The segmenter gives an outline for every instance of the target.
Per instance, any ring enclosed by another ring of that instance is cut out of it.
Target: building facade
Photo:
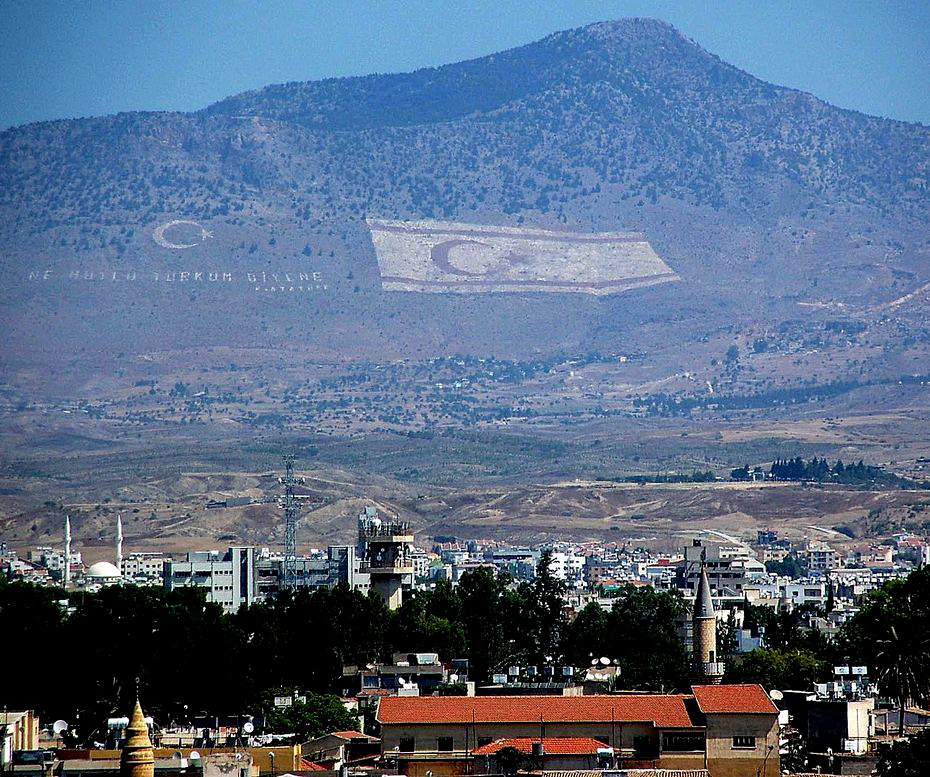
[[[381,700],[377,717],[382,731],[382,755],[396,762],[397,770],[412,777],[438,777],[474,773],[484,748],[501,739],[546,741],[556,739],[594,739],[611,751],[611,769],[708,769],[712,777],[758,774],[773,777],[779,773],[778,740],[778,711],[759,685],[734,686],[695,686],[693,695],[514,696],[467,697],[386,697]]]

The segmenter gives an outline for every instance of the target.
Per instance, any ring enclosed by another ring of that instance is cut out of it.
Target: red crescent
[[[491,248],[488,244],[473,240],[463,239],[452,239],[438,243],[431,248],[431,260],[434,264],[448,274],[464,276],[479,277],[488,275],[490,271],[480,272],[475,272],[464,270],[454,266],[451,262],[449,254],[451,249],[459,245],[468,244],[480,245]]]

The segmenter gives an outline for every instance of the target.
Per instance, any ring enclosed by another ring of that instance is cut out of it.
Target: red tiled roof
[[[704,713],[778,714],[778,710],[772,701],[761,686],[757,684],[734,684],[726,685],[693,686],[693,692],[699,708]]]
[[[473,755],[491,755],[495,754],[504,747],[512,747],[526,754],[531,754],[533,744],[543,743],[545,755],[595,755],[600,748],[609,747],[594,738],[513,738],[511,739],[501,739],[473,750]]]
[[[338,731],[336,732],[331,732],[330,736],[331,735],[349,739],[356,738],[368,738],[368,735],[361,732],[355,731]]]
[[[381,700],[377,718],[383,724],[454,723],[458,724],[483,723],[594,722],[649,722],[660,728],[684,728],[693,726],[684,703],[684,697],[672,695],[619,695],[615,696],[507,696],[481,697],[388,697]]]

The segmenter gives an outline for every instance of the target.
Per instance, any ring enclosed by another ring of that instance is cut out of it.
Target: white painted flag
[[[377,256],[383,288],[388,291],[475,293],[480,292],[576,292],[604,295],[681,279],[656,253],[641,233],[580,233],[431,221],[411,222],[369,219],[368,223]]]

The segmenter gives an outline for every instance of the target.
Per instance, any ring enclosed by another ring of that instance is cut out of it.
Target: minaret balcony
[[[725,671],[725,662],[708,662],[694,661],[692,664],[692,671],[695,675],[714,676],[724,675]]]

